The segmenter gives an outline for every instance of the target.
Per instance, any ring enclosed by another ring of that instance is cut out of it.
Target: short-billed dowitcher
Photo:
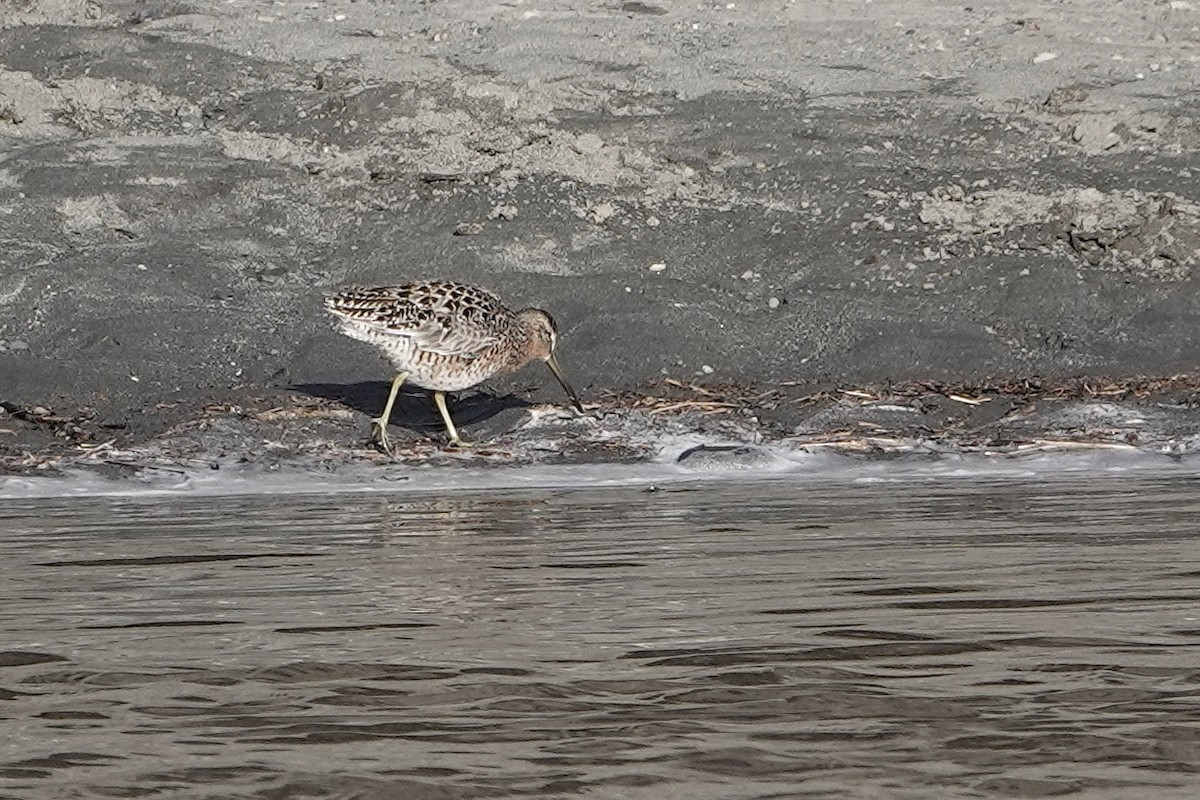
[[[566,392],[576,409],[582,412],[582,405],[560,368],[554,354],[558,330],[550,314],[538,308],[511,311],[494,294],[475,286],[443,281],[428,281],[378,288],[349,288],[325,300],[327,309],[339,319],[343,334],[376,345],[398,370],[382,415],[373,421],[373,440],[390,453],[387,427],[394,401],[402,384],[406,381],[434,392],[434,400],[449,433],[450,445],[463,445],[445,404],[444,393],[467,389],[497,375],[514,372],[536,358],[545,362]]]

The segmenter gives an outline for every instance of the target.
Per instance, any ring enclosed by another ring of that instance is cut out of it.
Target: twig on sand
[[[736,403],[713,401],[682,401],[651,407],[648,413],[652,415],[687,410],[701,411],[703,413],[722,413],[730,409],[740,407]]]
[[[981,397],[977,398],[964,396],[959,394],[950,394],[946,396],[951,400],[961,403],[973,406],[978,406],[990,401],[992,399],[988,397]]]
[[[104,442],[96,444],[80,444],[79,449],[83,451],[85,458],[95,458],[101,453],[108,451],[113,450],[116,439],[110,439]]]

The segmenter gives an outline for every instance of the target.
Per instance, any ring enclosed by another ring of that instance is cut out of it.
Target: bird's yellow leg
[[[387,435],[387,428],[393,406],[400,388],[409,375],[409,372],[399,372],[392,382],[390,393],[382,415],[372,421],[372,440],[378,442],[382,449],[390,453],[391,449],[390,442]]]
[[[447,409],[444,392],[439,391],[434,392],[434,400],[442,417],[448,431],[450,438],[449,445],[457,447],[464,447],[469,446],[459,436],[451,417]]]

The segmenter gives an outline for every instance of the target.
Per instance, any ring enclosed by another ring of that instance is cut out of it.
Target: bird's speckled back
[[[431,390],[456,391],[466,389],[492,377],[518,369],[535,358],[545,358],[553,348],[554,321],[543,311],[531,309],[516,313],[505,306],[496,295],[476,286],[442,281],[425,281],[396,286],[372,288],[349,288],[326,300],[326,308],[339,319],[343,334],[378,346],[400,371],[409,372],[408,382]],[[544,320],[548,321],[551,337],[547,347]]]

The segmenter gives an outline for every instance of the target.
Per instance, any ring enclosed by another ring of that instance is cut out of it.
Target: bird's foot
[[[372,425],[371,442],[386,455],[394,456],[395,454],[388,436],[386,423],[379,418],[372,420]]]

